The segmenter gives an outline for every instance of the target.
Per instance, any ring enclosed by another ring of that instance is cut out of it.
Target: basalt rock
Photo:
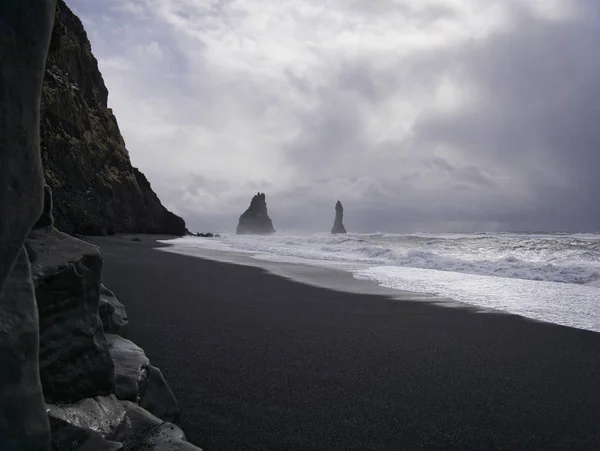
[[[0,292],[0,450],[14,451],[21,450],[46,450],[49,446],[49,430],[40,381],[38,365],[38,324],[37,311],[27,254],[23,248]]]
[[[66,429],[66,434],[79,434],[79,440],[87,439],[94,441],[102,446],[106,446],[106,442],[117,442],[123,451],[200,451],[197,447],[185,441],[185,435],[181,429],[174,424],[161,420],[133,402],[125,401],[120,401],[113,395],[108,397],[86,398],[76,403],[65,405],[48,405],[48,414],[52,422],[62,428]],[[69,425],[77,429],[67,429]],[[74,447],[73,451],[82,449]]]
[[[39,360],[41,380],[46,401],[53,403],[72,402],[83,398],[106,395],[114,391],[113,375],[114,369],[98,313],[101,269],[103,262],[99,248],[51,228],[47,229],[33,229],[27,241],[39,313],[40,343]]]
[[[146,410],[150,412],[155,416],[163,420],[177,425],[180,424],[180,412],[178,404],[174,395],[163,376],[159,368],[150,365],[148,376],[145,386],[142,387],[139,405]]]
[[[28,259],[22,243],[42,211],[43,181],[41,170],[39,141],[40,96],[45,60],[54,16],[54,2],[50,0],[2,0],[0,4],[0,449],[7,451],[28,450],[44,451],[50,448],[49,426],[44,406],[37,364],[38,341],[37,313]]]
[[[122,449],[122,444],[117,442],[104,439],[101,434],[92,430],[79,427],[71,424],[61,419],[49,416],[52,438],[52,444],[51,451],[116,451]]]
[[[127,436],[129,427],[125,408],[117,398],[113,395],[90,398],[85,398],[73,403],[56,405],[54,404],[47,404],[49,417],[53,417],[80,428],[91,430],[101,435],[103,438],[114,441],[121,441]]]
[[[334,221],[334,225],[331,231],[332,234],[343,234],[347,233],[345,228],[343,224],[343,207],[340,201],[338,200],[335,206],[335,211],[336,213]]]
[[[41,146],[45,177],[54,194],[54,217],[56,227],[66,233],[88,235],[107,235],[115,232],[158,233],[183,235],[187,232],[184,221],[163,206],[145,176],[132,165],[115,117],[107,106],[108,92],[81,21],[75,16],[62,0],[58,0],[58,8],[47,61],[42,97]]]
[[[131,428],[131,432],[123,442],[123,451],[201,451],[199,448],[185,441],[185,435],[180,428],[171,423],[162,421],[138,406],[130,402],[123,402]]]
[[[51,188],[47,185],[44,185],[44,193],[43,210],[41,215],[37,221],[34,227],[35,228],[51,227],[54,225],[53,210],[53,200]]]
[[[114,334],[107,334],[106,337],[110,353],[114,364],[115,372],[115,392],[118,399],[132,401],[138,403],[140,395],[140,386],[145,384],[148,377],[150,362],[143,350],[131,341]]]
[[[170,388],[164,379],[160,370],[152,365],[143,350],[132,342],[117,335],[108,334],[106,337],[115,367],[115,385],[117,399],[135,402],[155,416],[163,420],[178,424],[180,419],[180,411],[176,400]]]
[[[99,303],[99,314],[103,325],[103,329],[106,334],[116,334],[126,338],[129,323],[125,307],[121,302],[119,302],[113,292],[101,284]]]
[[[271,234],[275,232],[272,222],[268,215],[267,210],[266,197],[264,193],[258,193],[252,198],[250,206],[240,217],[236,233],[239,234]]]

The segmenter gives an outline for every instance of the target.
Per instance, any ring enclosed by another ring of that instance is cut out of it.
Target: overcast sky
[[[332,227],[336,199],[344,203],[346,227],[351,231],[393,231],[600,230],[600,20],[597,0],[132,0],[66,0],[85,25],[110,94],[108,103],[114,110],[134,164],[146,174],[165,205],[185,218],[192,231],[232,231],[254,193],[264,190],[275,229],[283,231],[327,231]]]

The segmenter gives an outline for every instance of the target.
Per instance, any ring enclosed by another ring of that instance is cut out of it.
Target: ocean
[[[402,234],[375,233],[338,235],[325,234],[301,235],[241,236],[227,233],[220,238],[185,237],[164,242],[172,245],[168,251],[209,258],[217,251],[221,253],[243,254],[258,262],[280,262],[347,271],[355,278],[369,281],[390,289],[454,301],[492,311],[507,312],[538,320],[600,332],[600,234],[483,233],[479,234]]]

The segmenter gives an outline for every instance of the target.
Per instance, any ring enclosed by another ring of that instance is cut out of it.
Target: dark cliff
[[[268,215],[267,210],[266,197],[264,193],[257,193],[257,195],[253,196],[250,206],[240,217],[236,233],[239,234],[271,234],[275,232],[272,222]]]
[[[144,175],[132,165],[115,117],[107,105],[108,93],[82,23],[62,1],[58,0],[57,12],[48,57],[42,95],[41,128],[41,151],[46,181],[52,189],[54,200],[54,213],[56,226],[67,233],[98,234],[121,232],[186,234],[185,222],[163,206]]]

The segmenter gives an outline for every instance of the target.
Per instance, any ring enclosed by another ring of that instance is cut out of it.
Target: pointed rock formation
[[[338,200],[335,206],[336,216],[335,215],[334,225],[331,231],[332,234],[343,234],[347,233],[345,228],[343,224],[343,207],[340,201]]]
[[[240,216],[239,222],[236,233],[239,234],[271,234],[275,232],[272,222],[267,213],[266,194],[258,192],[252,199],[250,207]]]

